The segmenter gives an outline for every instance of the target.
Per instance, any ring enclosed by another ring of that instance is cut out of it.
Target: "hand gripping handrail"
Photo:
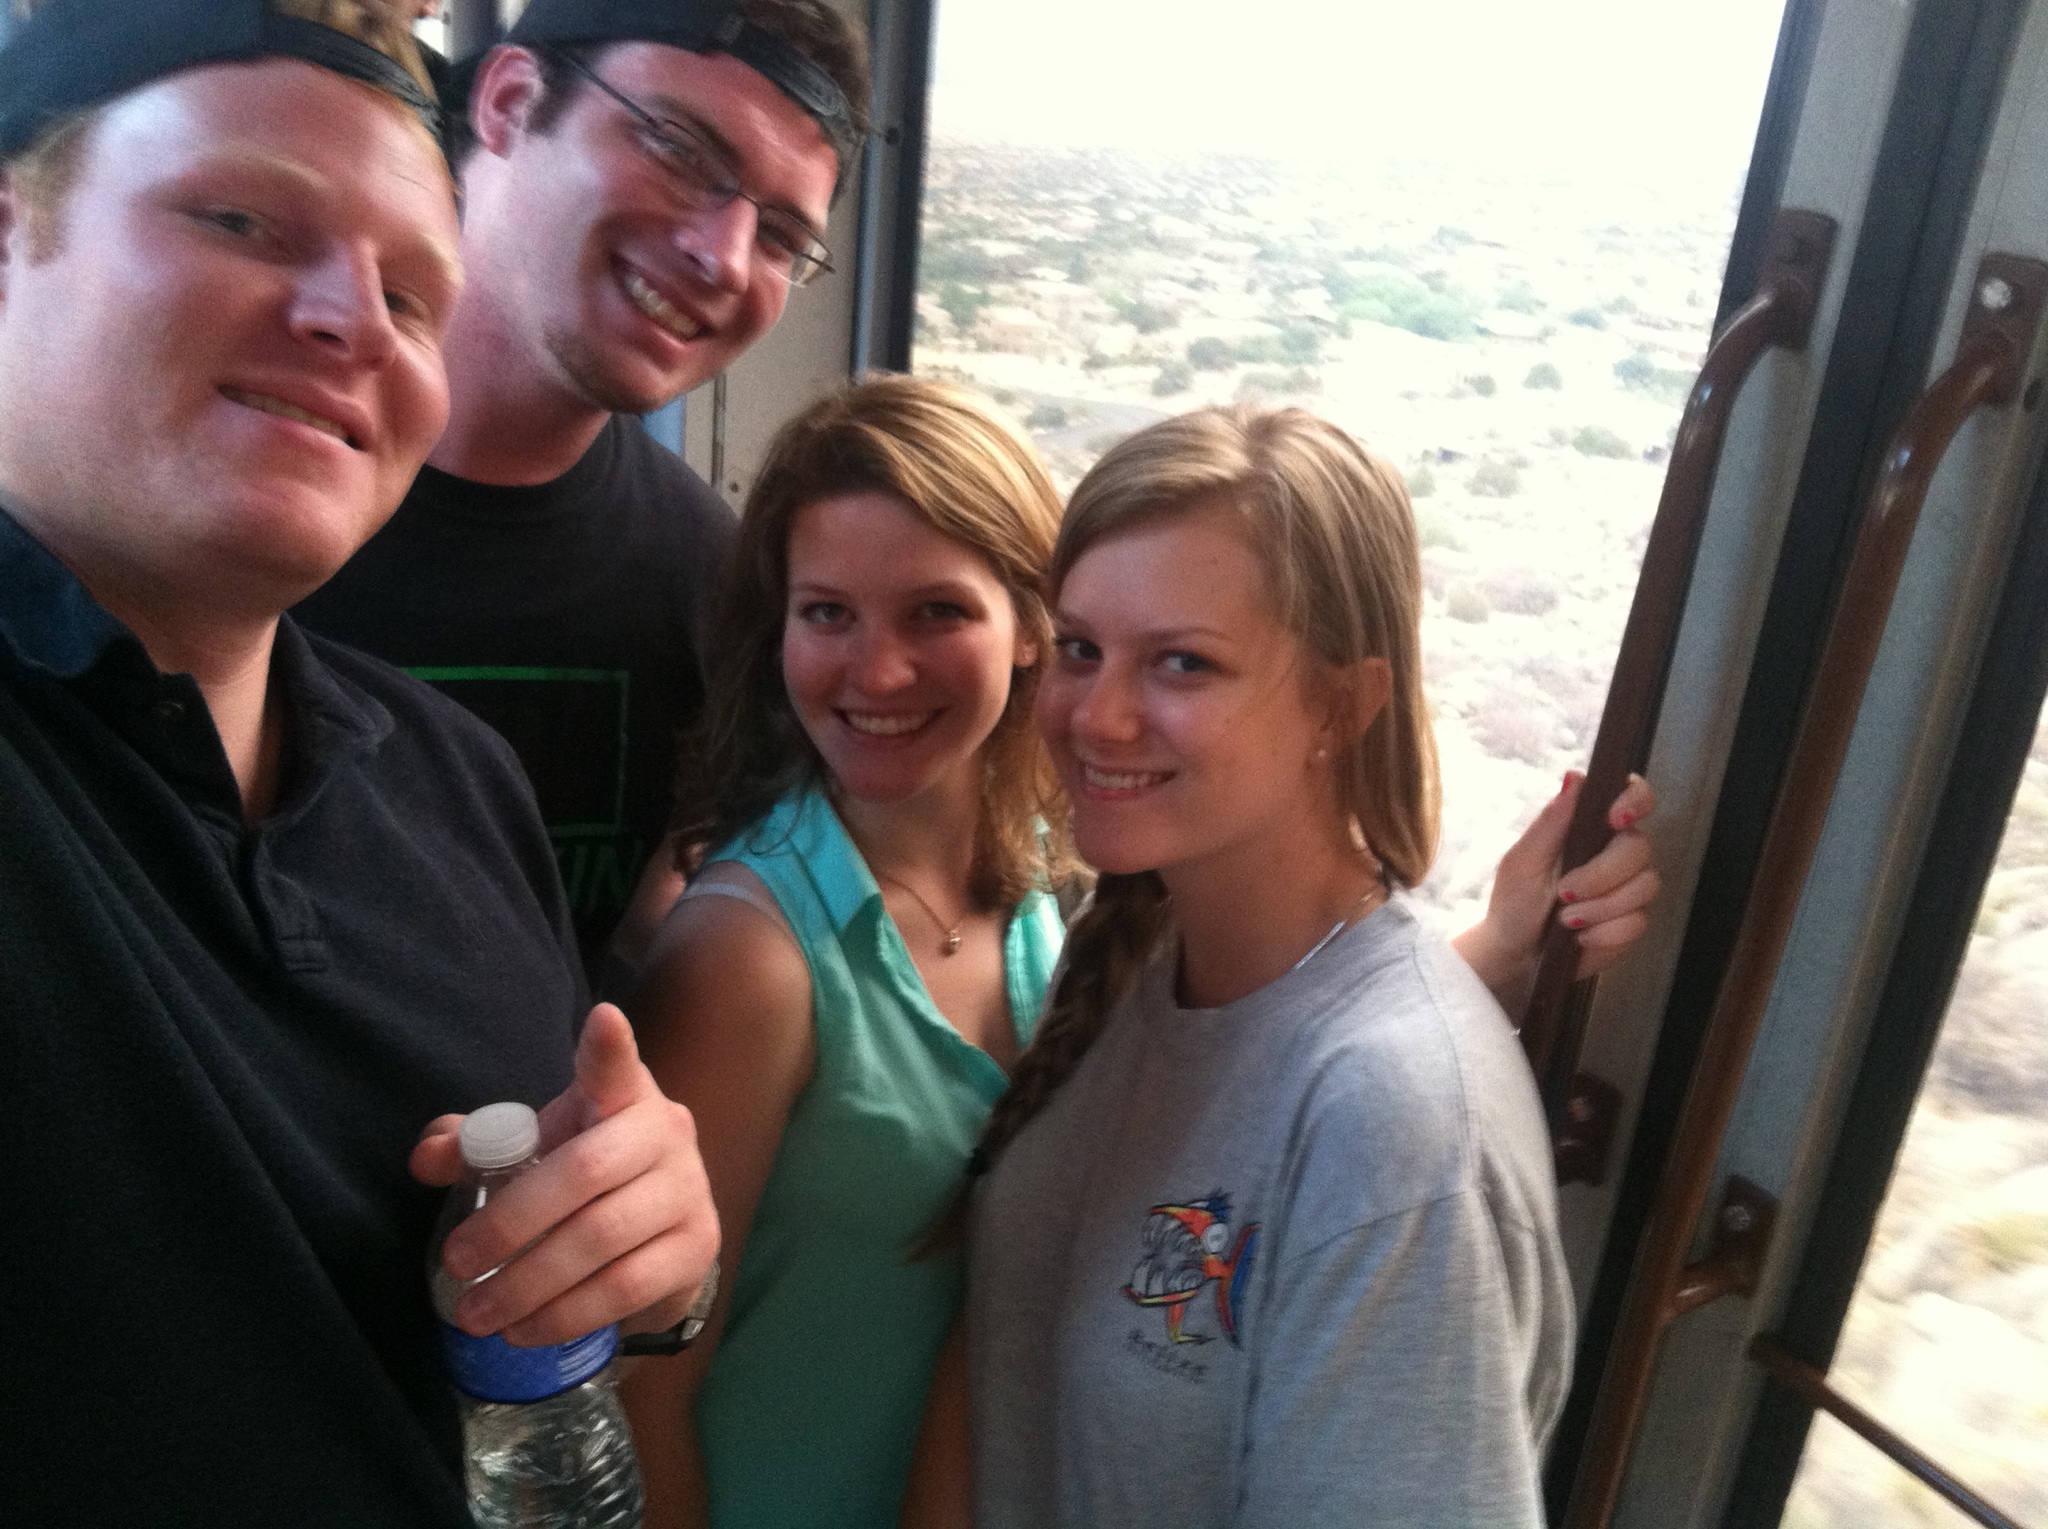
[[[1820,837],[1925,496],[1945,452],[1973,412],[2015,400],[2048,288],[2048,264],[1994,253],[1981,264],[1954,362],[1914,403],[1885,450],[1763,845],[1752,891],[1708,1025],[1600,1386],[1574,1483],[1564,1529],[1603,1529],[1612,1514],[1664,1331],[1682,1311],[1677,1300],[1689,1246],[1712,1185],[1718,1154]]]
[[[1570,871],[1593,857],[1611,838],[1605,814],[1631,774],[1645,763],[1727,430],[1740,388],[1768,349],[1803,350],[1830,260],[1836,226],[1833,219],[1813,211],[1782,207],[1773,218],[1756,292],[1731,318],[1709,349],[1681,418],[1590,764],[1563,849],[1562,868]],[[1547,932],[1534,987],[1524,1012],[1521,1035],[1555,1132],[1577,1062],[1592,982],[1574,983],[1578,951],[1574,933],[1553,921]]]

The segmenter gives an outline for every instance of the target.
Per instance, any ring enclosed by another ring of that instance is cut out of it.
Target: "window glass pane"
[[[1625,0],[1477,0],[1451,8],[1374,0],[1284,0],[1252,10],[1211,0],[1047,0],[1026,10],[994,0],[944,0],[936,46],[915,367],[983,388],[1027,424],[1065,488],[1119,435],[1173,410],[1243,398],[1323,411],[1404,471],[1419,516],[1429,597],[1425,636],[1445,775],[1445,842],[1426,893],[1454,919],[1477,915],[1500,851],[1590,749],[1681,403],[1704,350],[1775,41],[1782,0],[1734,0],[1707,10]]]
[[[1927,1529],[1969,1529],[1973,1521],[1929,1488],[1877,1452],[1843,1424],[1825,1414],[1817,1414],[1809,1441],[1807,1459],[1867,1457],[1867,1462],[1845,1479],[1826,1501],[1809,1492],[1795,1491],[1780,1522],[1783,1529],[1835,1529],[1851,1523],[1863,1529],[1884,1529],[1889,1526],[1923,1526]]]
[[[1908,1128],[1830,1373],[1832,1384],[2012,1516],[2027,1524],[2048,1523],[2048,727],[2038,732],[1916,1110]],[[1930,1493],[1901,1490],[1904,1473],[1844,1428],[1816,1428],[1807,1446],[1785,1521],[1809,1529],[1947,1525],[1962,1520]]]

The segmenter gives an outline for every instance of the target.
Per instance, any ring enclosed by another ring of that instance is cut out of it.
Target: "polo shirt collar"
[[[815,784],[786,798],[763,824],[773,841],[785,837],[810,875],[836,931],[843,934],[857,915],[871,903],[880,904],[883,897],[877,882],[822,789]]]
[[[6,498],[0,495],[0,588],[8,593],[0,605],[0,637],[21,665],[57,679],[75,679],[94,667],[111,647],[124,639],[141,647],[126,627],[94,600],[74,574],[17,521]]]
[[[286,698],[289,772],[276,814],[279,819],[295,818],[307,808],[343,761],[374,750],[393,730],[391,713],[375,698],[346,681],[320,659],[309,640],[288,614],[280,619],[274,641],[271,680]]]
[[[189,708],[204,705],[190,676],[161,674],[130,629],[98,603],[73,572],[21,525],[0,496],[0,609],[0,641],[23,667],[63,682],[94,678],[88,687],[95,707],[182,789],[209,796],[222,787],[225,767],[216,736],[202,738],[190,727],[151,725],[151,708],[166,699]],[[271,680],[286,702],[289,774],[272,821],[295,819],[317,797],[342,761],[377,747],[392,730],[393,720],[381,702],[345,681],[320,659],[305,635],[287,615],[279,621],[271,659]],[[211,735],[210,721],[197,731]]]

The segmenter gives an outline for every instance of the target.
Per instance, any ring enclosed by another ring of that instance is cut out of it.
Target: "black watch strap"
[[[715,1258],[697,1295],[683,1319],[670,1328],[652,1332],[629,1334],[620,1339],[619,1352],[625,1356],[672,1356],[688,1348],[701,1333],[707,1322],[718,1292],[720,1277],[720,1265]]]

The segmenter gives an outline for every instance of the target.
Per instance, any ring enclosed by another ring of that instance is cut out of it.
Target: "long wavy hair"
[[[1391,674],[1390,697],[1371,725],[1331,762],[1340,803],[1391,882],[1412,887],[1426,875],[1437,848],[1440,804],[1437,755],[1420,673],[1421,572],[1413,512],[1399,476],[1338,428],[1304,411],[1241,408],[1199,410],[1152,425],[1106,452],[1074,492],[1053,557],[1054,593],[1088,549],[1122,532],[1220,508],[1240,518],[1247,544],[1261,561],[1275,615],[1312,657],[1333,668],[1383,658]],[[1101,876],[1092,902],[1068,933],[1064,970],[1035,1037],[985,1127],[973,1166],[985,1170],[1071,1075],[1169,926],[1166,890],[1157,872]]]
[[[785,425],[774,440],[745,507],[704,658],[710,687],[701,721],[683,747],[672,823],[681,853],[716,848],[755,823],[781,798],[806,783],[824,781],[825,767],[787,695],[781,664],[791,528],[799,511],[830,496],[883,492],[906,503],[933,529],[973,551],[998,577],[1038,661],[1013,670],[1007,705],[981,750],[981,799],[971,890],[980,907],[1011,907],[1033,888],[1060,884],[1072,874],[1064,799],[1032,721],[1032,703],[1051,644],[1047,576],[1059,523],[1059,495],[1028,442],[966,390],[926,380],[889,375],[827,394]]]

